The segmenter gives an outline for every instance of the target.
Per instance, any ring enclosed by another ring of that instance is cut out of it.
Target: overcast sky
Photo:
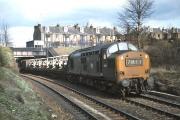
[[[127,0],[0,0],[0,22],[5,21],[10,27],[10,37],[15,47],[20,47],[25,46],[26,41],[32,40],[33,32],[33,27],[39,23],[46,26],[59,24],[62,25],[71,25],[77,23],[81,25],[86,25],[87,22],[95,26],[103,26],[112,27],[118,25],[118,17],[117,13],[122,11],[123,7],[127,6]],[[149,19],[145,21],[145,25],[153,27],[180,27],[180,0],[154,0],[154,8],[153,6],[154,14]]]

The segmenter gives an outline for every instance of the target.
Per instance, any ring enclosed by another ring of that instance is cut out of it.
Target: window
[[[118,49],[117,44],[112,45],[109,49],[109,53],[114,53],[118,51]]]
[[[127,43],[123,42],[125,43],[121,42],[123,43],[118,43],[119,48],[120,52],[122,50],[128,50],[128,46]]]
[[[126,42],[122,43],[118,43],[119,49],[120,51],[127,50],[137,51],[138,49],[133,45],[129,43],[124,43]]]
[[[138,50],[134,45],[130,44],[128,44],[128,46],[129,50],[136,51]]]
[[[107,58],[106,52],[104,52],[103,55],[103,59],[106,60]]]

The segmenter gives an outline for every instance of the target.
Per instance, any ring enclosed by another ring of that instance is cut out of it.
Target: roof
[[[83,34],[88,35],[86,34],[91,35],[98,35],[96,34],[101,35],[115,35],[120,34],[117,30],[110,28],[105,28],[107,27],[100,28],[86,27],[82,27],[84,30],[84,32],[80,32],[80,27],[76,27],[72,26],[68,27],[70,26],[66,27],[68,28],[67,32],[64,31],[65,27],[66,26],[50,26],[46,28],[49,28],[47,29],[46,29],[49,33],[53,33],[68,34],[78,34],[85,35]],[[45,27],[42,27],[42,32],[43,32],[45,31]],[[99,29],[99,33],[97,33],[96,29]]]
[[[159,28],[153,28],[153,32],[161,32],[163,31]]]
[[[104,35],[115,35],[120,33],[116,30],[109,28],[103,27],[105,28],[101,28],[100,30],[100,33]]]
[[[64,31],[62,27],[53,26],[49,26],[49,32],[56,33],[63,33]]]

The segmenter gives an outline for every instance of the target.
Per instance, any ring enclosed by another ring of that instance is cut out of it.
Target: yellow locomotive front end
[[[150,67],[150,61],[149,57],[146,53],[142,52],[134,51],[130,51],[122,54],[118,54],[116,57],[115,63],[116,65],[116,78],[118,83],[125,89],[122,90],[130,92],[133,91],[134,91],[139,94],[140,93],[144,90],[146,89],[147,85],[147,81],[149,77]]]

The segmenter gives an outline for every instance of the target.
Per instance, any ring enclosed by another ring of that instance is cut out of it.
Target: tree
[[[120,27],[124,29],[124,33],[127,34],[129,34],[132,26],[129,21],[127,17],[128,16],[122,15],[124,14],[119,14],[119,19],[121,20],[120,23]]]
[[[130,26],[129,28],[133,29],[134,28],[135,32],[136,30],[137,36],[138,47],[140,48],[144,47],[141,45],[143,45],[141,39],[140,40],[140,35],[142,31],[142,28],[141,27],[143,23],[144,19],[148,18],[149,17],[150,17],[153,12],[152,9],[154,1],[150,0],[128,0],[128,5],[121,14],[120,12],[119,15],[119,20],[122,26],[122,24],[124,24],[126,29]],[[123,25],[122,27],[124,27]]]
[[[8,46],[9,40],[9,28],[8,24],[4,23],[2,23],[1,28],[1,40],[2,44],[5,44],[3,45]]]

